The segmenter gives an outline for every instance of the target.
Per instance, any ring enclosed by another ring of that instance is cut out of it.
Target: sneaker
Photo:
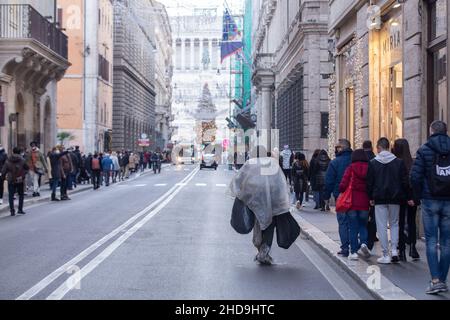
[[[377,259],[377,263],[382,264],[391,264],[391,259],[388,255],[384,255],[384,256]]]
[[[397,264],[401,261],[400,260],[398,255],[393,255],[391,259],[391,261],[393,264]]]
[[[437,294],[441,292],[447,292],[448,290],[448,288],[446,284],[442,282],[439,282],[435,283],[431,281],[429,286],[426,291],[426,294]]]
[[[371,253],[366,244],[362,244],[360,250],[357,252],[365,258],[369,258],[371,255]]]
[[[27,213],[22,210],[19,210],[17,213],[21,215],[25,215]]]
[[[301,209],[301,206],[300,201],[297,201],[296,204],[296,209],[299,210]]]
[[[348,257],[349,256],[349,252],[348,251],[344,251],[342,250],[338,252],[338,253],[336,254],[344,257]]]
[[[354,254],[350,254],[348,257],[349,260],[355,261],[359,260],[359,257],[357,253],[352,253]]]

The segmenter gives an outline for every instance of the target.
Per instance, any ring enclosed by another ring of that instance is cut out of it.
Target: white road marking
[[[320,272],[326,279],[330,284],[342,298],[344,300],[361,300],[361,297],[348,285],[346,281],[339,276],[335,270],[331,268],[327,262],[314,251],[305,241],[301,240],[297,240],[295,243],[310,261]]]
[[[227,185],[225,184],[216,184],[216,187],[227,187]]]
[[[196,186],[199,187],[205,187],[208,185],[204,183],[197,183]]]
[[[145,184],[139,184],[135,185],[132,186],[136,187],[144,187],[148,185]]]
[[[174,186],[161,197],[144,209],[132,217],[120,226],[96,242],[69,261],[54,271],[17,298],[16,300],[29,300],[38,294],[52,283],[71,268],[76,265],[98,249],[100,247],[120,233],[122,233],[133,223],[138,219],[143,216],[156,207],[161,203],[175,191],[177,190],[177,186]],[[182,180],[182,182],[190,181],[190,180],[198,171],[193,171]]]
[[[186,186],[186,183],[177,183],[176,186]]]
[[[183,188],[181,187],[175,191],[165,200],[161,204],[146,215],[142,220],[135,224],[132,228],[128,230],[121,236],[113,242],[104,250],[81,269],[79,275],[77,275],[77,283],[71,283],[70,286],[66,283],[64,283],[57,288],[53,293],[48,296],[46,300],[61,300],[69,292],[75,287],[76,287],[81,280],[96,268],[107,258],[121,245],[130,237],[146,224],[146,223],[162,210]],[[194,177],[197,171],[193,171],[194,173],[186,182],[191,181]]]

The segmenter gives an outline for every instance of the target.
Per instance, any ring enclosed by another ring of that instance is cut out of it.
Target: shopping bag
[[[237,198],[236,197],[232,211],[231,224],[234,230],[240,234],[249,234],[253,229],[255,225],[255,216],[253,212],[246,206],[244,202]]]
[[[294,242],[295,242],[300,235],[301,229],[294,217],[290,213],[286,213],[276,217],[276,228],[277,240],[278,246],[284,249],[289,249]]]

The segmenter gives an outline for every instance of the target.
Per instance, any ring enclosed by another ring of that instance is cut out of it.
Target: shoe
[[[357,253],[352,253],[354,254],[350,254],[348,257],[348,259],[352,261],[356,261],[359,260],[359,257]]]
[[[38,191],[37,193],[37,197],[41,197],[40,193]]]
[[[265,245],[262,245],[256,257],[256,259],[260,264],[265,265],[271,265],[273,260],[270,256],[269,254],[270,250],[270,248],[269,246],[264,244]]]
[[[296,209],[299,210],[301,209],[301,206],[300,201],[297,201],[296,204]]]
[[[327,210],[325,208],[321,208],[320,210],[321,212],[325,212]]]
[[[391,259],[391,263],[396,264],[397,264],[401,261],[400,260],[398,255],[393,255]]]
[[[420,256],[414,244],[410,246],[410,250],[409,255],[414,261],[420,260]]]
[[[37,193],[34,192],[32,195],[32,197],[37,197]]]
[[[314,208],[314,210],[316,210],[320,209],[320,206],[316,205]]]
[[[338,252],[338,253],[336,254],[344,257],[348,257],[349,256],[349,252],[348,251],[344,251],[342,250]]]
[[[371,254],[370,250],[369,249],[366,244],[362,244],[360,250],[357,252],[365,258],[370,258]]]
[[[21,215],[25,215],[27,213],[22,210],[19,210],[17,213]]]
[[[403,249],[399,251],[399,257],[400,261],[407,262],[406,254],[404,249]]]
[[[14,210],[10,211],[11,216],[15,216],[16,215]]]
[[[448,288],[446,284],[442,282],[438,281],[440,282],[435,283],[431,281],[429,286],[426,291],[426,294],[437,294],[441,292],[447,292],[448,290]]]
[[[382,264],[391,264],[391,259],[388,255],[384,255],[384,256],[377,259],[377,263]]]
[[[330,211],[330,206],[328,204],[325,209],[327,210],[325,211]]]

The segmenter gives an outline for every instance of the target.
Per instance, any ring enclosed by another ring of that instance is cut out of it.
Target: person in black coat
[[[49,156],[51,167],[51,177],[52,175],[51,184],[51,188],[52,192],[51,197],[51,201],[60,201],[60,199],[56,198],[56,190],[58,186],[61,183],[62,179],[62,170],[60,161],[61,157],[67,154],[68,153],[67,151],[63,152],[59,149],[55,147],[55,149],[54,147],[49,155]],[[61,197],[63,197],[63,193],[61,191]]]
[[[0,173],[8,157],[3,146],[0,145]],[[4,204],[3,203],[4,189],[4,177],[0,174],[0,205]]]
[[[299,152],[295,154],[295,159],[292,165],[291,174],[292,179],[296,198],[296,207],[299,211],[303,203],[304,193],[306,192],[309,174],[309,166],[303,153]]]
[[[375,210],[374,206],[370,206],[369,209],[369,216],[367,228],[368,232],[368,241],[367,245],[369,250],[373,249],[374,245],[378,240],[377,236],[376,235],[377,231],[376,224]],[[373,146],[372,141],[368,140],[363,142],[363,148],[366,153],[370,162],[372,160],[376,157],[373,151]]]
[[[320,203],[319,194],[320,192],[317,187],[315,174],[314,176],[313,172],[317,165],[318,159],[317,159],[321,150],[319,149],[318,149],[314,151],[313,155],[309,164],[310,165],[309,176],[308,178],[310,182],[311,190],[313,193],[313,198],[315,202],[315,207],[314,209],[316,210],[320,208]]]

